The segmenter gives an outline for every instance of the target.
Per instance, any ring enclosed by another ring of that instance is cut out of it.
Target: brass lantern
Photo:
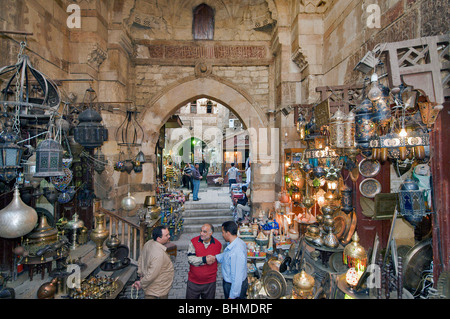
[[[367,266],[367,254],[363,246],[359,245],[359,237],[356,231],[355,231],[352,237],[352,242],[345,247],[343,253],[343,263],[347,265],[350,268],[355,268],[356,271],[362,273]]]
[[[332,117],[331,117],[329,126],[330,132],[330,146],[334,148],[344,148],[345,146],[344,140],[345,134],[345,127],[344,122],[345,114],[341,111],[338,109]]]
[[[305,272],[305,270],[300,271],[302,272],[295,274],[293,278],[293,283],[292,298],[295,299],[313,299],[314,297],[314,289],[315,281],[313,277]]]

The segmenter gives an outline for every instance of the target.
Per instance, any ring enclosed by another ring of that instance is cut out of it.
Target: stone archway
[[[192,78],[177,82],[147,102],[140,120],[148,139],[146,147],[148,153],[153,153],[159,137],[159,130],[179,108],[194,99],[203,98],[208,98],[216,101],[232,110],[240,119],[249,133],[250,144],[252,152],[252,174],[254,178],[252,200],[256,207],[271,206],[275,198],[275,182],[279,167],[278,156],[278,131],[271,126],[264,111],[257,105],[250,96],[238,88],[227,82],[210,77]]]

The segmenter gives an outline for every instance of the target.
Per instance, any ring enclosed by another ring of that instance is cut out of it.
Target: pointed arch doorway
[[[250,95],[236,87],[219,79],[207,77],[191,78],[180,81],[164,90],[148,101],[145,106],[141,118],[141,123],[148,138],[144,152],[148,154],[153,154],[159,138],[160,129],[178,109],[194,99],[207,98],[216,101],[230,109],[240,120],[244,127],[249,133],[249,141],[251,153],[253,184],[252,202],[258,207],[265,207],[264,202],[271,206],[275,200],[275,182],[279,167],[278,144],[277,131],[270,124],[265,113],[251,97]],[[148,183],[155,184],[156,165],[152,165],[153,173]]]

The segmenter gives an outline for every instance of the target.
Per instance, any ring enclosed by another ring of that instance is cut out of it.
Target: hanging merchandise
[[[23,236],[27,234],[33,230],[36,225],[38,221],[38,216],[35,209],[27,205],[21,200],[18,186],[15,186],[13,198],[9,205],[4,208],[0,211],[0,237],[7,238],[18,238]]]
[[[36,149],[36,170],[35,177],[43,177],[62,176],[66,175],[63,169],[63,149],[60,143],[59,143],[50,137],[45,140],[41,141]]]
[[[79,124],[75,127],[73,132],[75,141],[84,147],[88,149],[93,149],[102,146],[104,142],[108,140],[108,130],[101,124],[102,118],[100,114],[92,108],[91,103],[95,100],[96,96],[95,91],[91,88],[86,90],[83,104],[88,107],[88,108],[81,113],[78,117]]]
[[[17,174],[17,169],[21,168],[20,162],[23,152],[25,148],[18,145],[17,143],[19,140],[19,135],[13,130],[12,126],[12,122],[7,118],[3,125],[3,130],[0,134],[0,181],[8,182],[16,178]]]
[[[366,98],[362,102],[355,110],[355,141],[358,148],[365,149],[369,148],[369,141],[374,135],[376,131],[376,126],[372,119],[373,114],[372,111],[373,106],[371,101]]]
[[[400,210],[399,210],[401,214],[411,225],[416,226],[422,221],[423,217],[430,213],[426,211],[424,190],[420,188],[418,184],[411,178],[407,178],[400,186],[398,194],[399,198]]]
[[[132,147],[141,146],[144,138],[144,130],[140,125],[137,120],[137,113],[138,113],[136,109],[127,110],[125,119],[117,129],[115,135],[116,141],[119,146],[125,146]]]

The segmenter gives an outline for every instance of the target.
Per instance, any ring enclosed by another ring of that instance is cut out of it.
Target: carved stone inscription
[[[267,47],[260,45],[213,45],[209,46],[185,45],[158,44],[156,45],[147,45],[148,49],[148,58],[153,59],[230,59],[263,59],[267,57]]]

